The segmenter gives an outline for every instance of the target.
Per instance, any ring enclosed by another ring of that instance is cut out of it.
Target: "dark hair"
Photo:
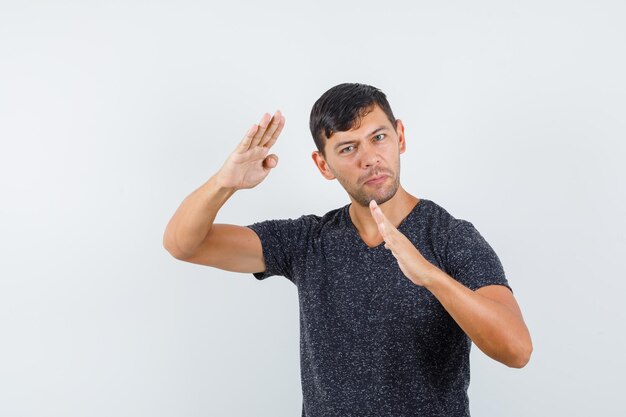
[[[361,118],[373,110],[376,104],[385,112],[395,131],[396,127],[396,120],[384,93],[379,89],[369,85],[357,83],[344,83],[335,86],[326,91],[313,105],[310,116],[310,130],[318,150],[323,156],[325,143],[336,131],[346,131],[359,127]]]

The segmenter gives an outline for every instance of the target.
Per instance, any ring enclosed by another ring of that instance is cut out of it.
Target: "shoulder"
[[[429,202],[425,207],[426,217],[432,226],[431,232],[434,238],[434,248],[445,271],[464,285],[473,290],[488,285],[504,285],[510,288],[501,263],[495,251],[487,241],[470,221],[452,216],[449,212],[433,202]]]
[[[439,205],[431,201],[427,200],[425,217],[430,224],[432,236],[436,247],[445,261],[453,263],[457,261],[464,262],[470,258],[478,258],[489,259],[495,261],[497,256],[494,250],[483,236],[470,221],[452,216],[449,212]]]
[[[419,208],[418,214],[416,217],[416,221],[429,230],[431,235],[444,238],[447,238],[449,234],[459,227],[474,227],[469,221],[455,217],[451,214],[445,208],[431,200],[423,198],[421,198],[417,208]]]
[[[256,231],[261,231],[265,229],[273,229],[284,233],[288,235],[307,233],[313,235],[317,234],[322,230],[340,225],[345,221],[346,206],[329,211],[322,216],[315,214],[304,214],[296,218],[273,219],[261,221],[248,225],[248,227]]]
[[[299,223],[308,227],[313,230],[324,230],[330,228],[345,227],[346,220],[346,216],[349,216],[348,211],[349,204],[342,207],[331,210],[322,215],[310,214],[301,215],[299,218],[290,221]]]
[[[450,212],[440,205],[429,199],[422,199],[417,206],[423,205],[415,214],[414,219],[413,230],[416,240],[425,239],[438,257],[442,261],[446,259],[450,251],[457,251],[461,249],[469,249],[482,239],[482,237],[471,222],[467,220],[453,216]]]
[[[345,222],[348,211],[348,205],[331,210],[321,216],[316,214],[304,214],[297,218],[293,219],[287,219],[286,221],[294,224],[298,224],[311,229],[312,230],[318,230],[330,227],[342,226]]]

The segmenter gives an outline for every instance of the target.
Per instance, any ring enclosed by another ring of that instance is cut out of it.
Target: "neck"
[[[379,206],[389,221],[396,227],[402,222],[413,209],[420,200],[407,192],[400,185],[395,195],[389,200]],[[352,221],[361,236],[364,240],[373,242],[382,241],[375,221],[368,206],[362,206],[353,200],[349,208],[349,213]]]

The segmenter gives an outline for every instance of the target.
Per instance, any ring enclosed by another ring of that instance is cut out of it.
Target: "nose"
[[[377,165],[380,161],[380,156],[377,151],[374,145],[370,144],[371,143],[366,143],[361,146],[360,151],[360,156],[361,164],[363,168],[368,168],[372,166]]]

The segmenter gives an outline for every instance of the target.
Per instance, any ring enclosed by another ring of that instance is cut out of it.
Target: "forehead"
[[[328,138],[327,142],[335,142],[341,140],[358,140],[364,137],[376,129],[383,127],[390,129],[394,129],[384,111],[379,106],[375,105],[371,111],[361,118],[357,125],[348,131],[341,131],[335,132]]]

